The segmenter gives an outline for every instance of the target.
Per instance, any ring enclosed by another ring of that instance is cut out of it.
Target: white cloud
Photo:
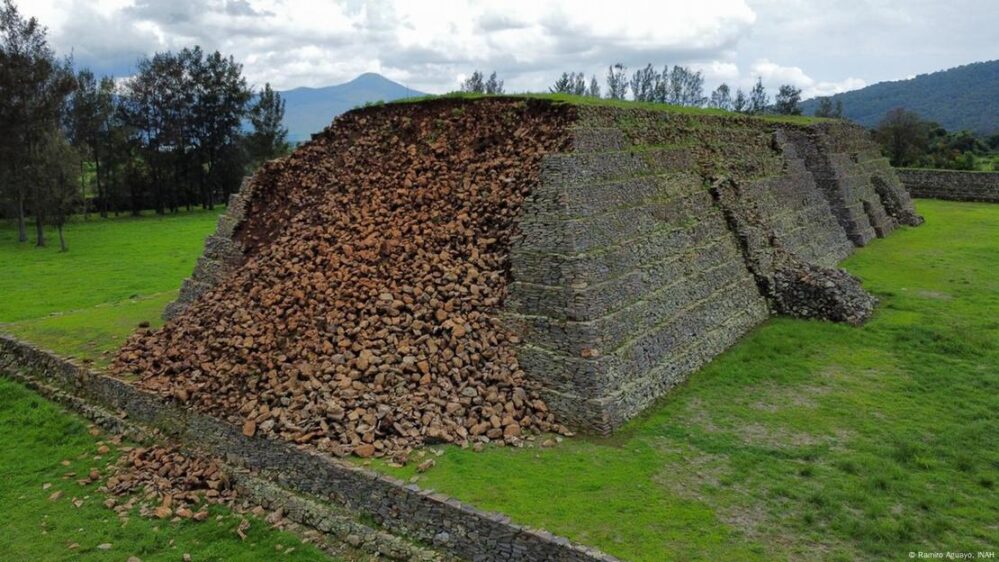
[[[364,71],[377,71],[421,89],[440,92],[453,88],[458,75],[476,69],[500,71],[511,90],[543,89],[563,70],[581,70],[602,76],[608,64],[620,61],[632,66],[699,61],[729,77],[733,63],[723,60],[757,20],[745,0],[703,0],[694,6],[684,0],[618,0],[613,7],[598,2],[511,0],[501,4],[474,0],[387,0],[383,2],[260,0],[100,0],[97,4],[80,0],[39,0],[24,8],[27,13],[36,14],[50,26],[53,43],[62,51],[74,49],[83,64],[121,66],[144,54],[196,44],[230,53],[245,64],[245,73],[254,83],[270,82],[279,88],[323,85],[345,81]]]
[[[366,71],[378,72],[423,91],[442,92],[454,88],[459,76],[475,69],[500,72],[510,91],[543,90],[563,71],[582,71],[603,80],[608,65],[619,61],[633,69],[646,65],[683,64],[702,71],[710,88],[722,82],[747,88],[759,74],[772,90],[780,83],[796,83],[808,96],[828,94],[884,79],[894,79],[999,55],[988,31],[999,16],[999,3],[953,0],[945,4],[923,0],[832,0],[820,2],[805,0],[618,0],[609,3],[592,0],[419,0],[18,0],[24,13],[37,16],[49,29],[54,47],[100,72],[130,74],[138,57],[158,51],[199,44],[206,49],[218,49],[244,63],[244,72],[255,85],[268,81],[279,89],[340,83]]]
[[[766,59],[762,59],[753,63],[750,70],[750,75],[743,80],[743,85],[750,86],[758,77],[762,79],[764,85],[771,91],[776,91],[780,85],[790,84],[800,88],[805,99],[820,96],[824,96],[860,88],[866,86],[866,82],[859,78],[851,77],[838,81],[819,81],[806,74],[803,69],[795,66],[783,66]]]
[[[703,75],[708,83],[724,83],[734,84],[739,82],[740,78],[740,71],[738,65],[732,62],[718,61],[711,61],[707,63],[698,62],[689,65],[693,70],[702,72]]]

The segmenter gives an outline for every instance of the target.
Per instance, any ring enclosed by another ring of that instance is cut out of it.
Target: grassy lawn
[[[856,253],[844,265],[882,299],[877,315],[863,328],[781,318],[768,321],[615,436],[605,439],[576,437],[553,448],[494,448],[478,453],[447,446],[432,470],[419,476],[419,485],[446,492],[483,508],[507,513],[516,521],[545,528],[629,560],[907,560],[909,552],[998,550],[999,542],[999,275],[999,206],[924,200],[916,203],[928,222],[920,228],[903,230]],[[115,227],[76,224],[69,232],[70,253],[14,247],[11,230],[0,231],[0,294],[22,296],[0,302],[0,328],[60,352],[98,360],[142,320],[153,321],[191,267],[215,218],[205,213],[115,223]],[[18,430],[22,441],[47,443],[61,432]],[[416,463],[401,469],[375,467],[403,478],[413,477]],[[5,422],[3,428],[25,426],[23,422]]]
[[[767,322],[614,437],[607,439],[570,438],[554,449],[494,449],[479,453],[447,446],[434,469],[420,476],[420,485],[445,492],[484,508],[504,512],[520,522],[541,526],[629,560],[906,560],[910,551],[974,551],[999,549],[999,273],[999,205],[918,201],[928,223],[873,243],[844,263],[883,301],[875,318],[863,328],[782,318]],[[406,479],[416,468],[381,468]]]
[[[0,223],[0,310],[0,329],[64,354],[93,360],[99,365],[107,362],[106,353],[118,347],[139,323],[145,321],[158,326],[163,307],[175,298],[181,281],[191,273],[196,259],[202,251],[205,237],[212,232],[220,209],[213,211],[194,211],[158,217],[77,220],[66,227],[69,252],[60,253],[55,232],[49,233],[50,248],[35,248],[33,242],[18,245],[13,222]]]
[[[220,507],[213,507],[209,519],[201,523],[185,520],[174,522],[141,518],[135,510],[123,524],[112,510],[103,505],[104,497],[94,489],[98,484],[79,485],[75,477],[64,477],[68,472],[86,476],[94,467],[104,474],[115,461],[117,450],[100,457],[97,453],[98,443],[107,436],[91,436],[85,421],[68,413],[18,384],[0,377],[0,475],[0,513],[4,513],[0,534],[0,560],[86,561],[125,560],[133,555],[144,561],[178,561],[187,552],[195,561],[328,560],[327,556],[312,545],[303,544],[296,536],[275,530],[259,519],[247,516],[250,526],[245,540],[240,540],[235,531],[243,517]],[[109,550],[98,549],[101,544],[111,545]],[[61,492],[61,497],[50,499],[55,492]]]
[[[32,242],[21,244],[16,243],[16,230],[10,221],[0,225],[0,262],[4,274],[0,278],[0,293],[7,297],[0,301],[0,322],[12,322],[39,317],[56,312],[62,313],[178,289],[181,280],[190,275],[195,261],[202,251],[205,237],[213,230],[217,217],[224,209],[218,206],[215,211],[195,211],[163,216],[125,217],[104,220],[93,218],[89,221],[76,220],[65,228],[69,251],[60,253],[55,231],[49,233],[49,248],[36,248]]]

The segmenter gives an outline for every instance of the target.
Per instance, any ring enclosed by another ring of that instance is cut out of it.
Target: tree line
[[[288,152],[287,131],[283,126],[284,100],[267,84],[256,93],[247,84],[240,64],[218,52],[206,53],[199,47],[155,54],[138,61],[136,75],[120,82],[109,76],[97,77],[89,69],[74,70],[72,58],[59,58],[47,42],[46,29],[34,18],[24,18],[11,0],[0,3],[0,137],[0,208],[3,216],[17,220],[19,242],[28,241],[27,222],[34,221],[36,245],[45,246],[45,224],[57,227],[64,250],[63,226],[72,214],[95,212],[103,217],[124,212],[138,214],[144,209],[153,209],[159,214],[200,206],[209,209],[236,190],[247,171],[267,160]]]
[[[723,83],[705,96],[703,74],[681,65],[664,65],[662,71],[650,64],[629,74],[626,66],[620,62],[608,67],[603,88],[594,74],[588,80],[583,72],[563,72],[548,90],[553,93],[621,100],[630,99],[641,102],[660,103],[691,107],[703,107],[750,114],[769,113],[787,115],[801,115],[801,89],[789,84],[781,85],[772,101],[760,77],[748,93],[739,88],[733,93],[729,85]],[[486,80],[484,73],[477,70],[460,85],[462,93],[503,94],[503,83],[494,71]],[[839,101],[835,107],[828,98],[820,99],[820,117],[841,117],[842,105]]]
[[[969,131],[949,132],[937,123],[922,119],[918,113],[902,108],[896,108],[889,111],[873,131],[874,137],[881,145],[884,153],[894,166],[935,168],[965,170],[999,171],[999,133],[984,139]]]

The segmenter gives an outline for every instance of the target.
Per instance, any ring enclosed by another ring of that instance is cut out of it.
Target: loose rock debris
[[[236,495],[216,462],[210,459],[184,454],[177,447],[131,447],[118,459],[113,472],[99,490],[111,496],[104,504],[120,514],[129,513],[138,503],[140,515],[164,519],[178,518],[202,521],[208,518],[207,504],[231,504]],[[122,504],[115,498],[128,498]]]
[[[518,366],[514,347],[519,341],[495,316],[506,295],[511,241],[522,202],[539,180],[541,156],[566,148],[570,108],[516,100],[499,99],[471,104],[453,100],[348,113],[288,158],[267,165],[256,175],[257,193],[238,235],[248,254],[240,268],[158,331],[141,330],[118,352],[113,370],[140,375],[139,386],[236,423],[247,437],[260,434],[313,446],[336,455],[388,456],[403,463],[412,447],[425,443],[517,442],[524,432],[565,432]]]

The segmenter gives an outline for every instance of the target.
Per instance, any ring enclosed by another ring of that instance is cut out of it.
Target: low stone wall
[[[370,517],[386,530],[427,544],[465,559],[508,561],[614,561],[614,557],[540,530],[529,529],[512,523],[505,515],[484,512],[444,495],[433,492],[311,450],[296,447],[288,443],[243,435],[239,428],[212,417],[181,408],[119,380],[84,368],[6,336],[0,335],[0,365],[22,370],[36,380],[59,388],[80,399],[125,415],[130,423],[150,427],[191,448],[222,459],[231,464],[259,472],[281,486],[343,506],[353,512]]]
[[[965,201],[999,202],[999,172],[984,172],[904,168],[897,168],[896,172],[902,183],[912,197]]]
[[[356,515],[341,507],[290,491],[264,479],[257,473],[242,467],[238,468],[216,459],[225,478],[237,493],[240,500],[254,503],[273,511],[281,510],[286,519],[322,533],[329,539],[315,544],[337,559],[366,559],[365,554],[396,561],[421,562],[449,562],[457,558],[360,522]],[[163,443],[164,439],[156,430],[135,423],[127,417],[80,398],[55,386],[41,381],[15,364],[8,364],[14,358],[0,355],[0,374],[24,385],[47,399],[81,415],[110,433],[141,444]],[[190,453],[192,448],[184,445],[183,450]]]

